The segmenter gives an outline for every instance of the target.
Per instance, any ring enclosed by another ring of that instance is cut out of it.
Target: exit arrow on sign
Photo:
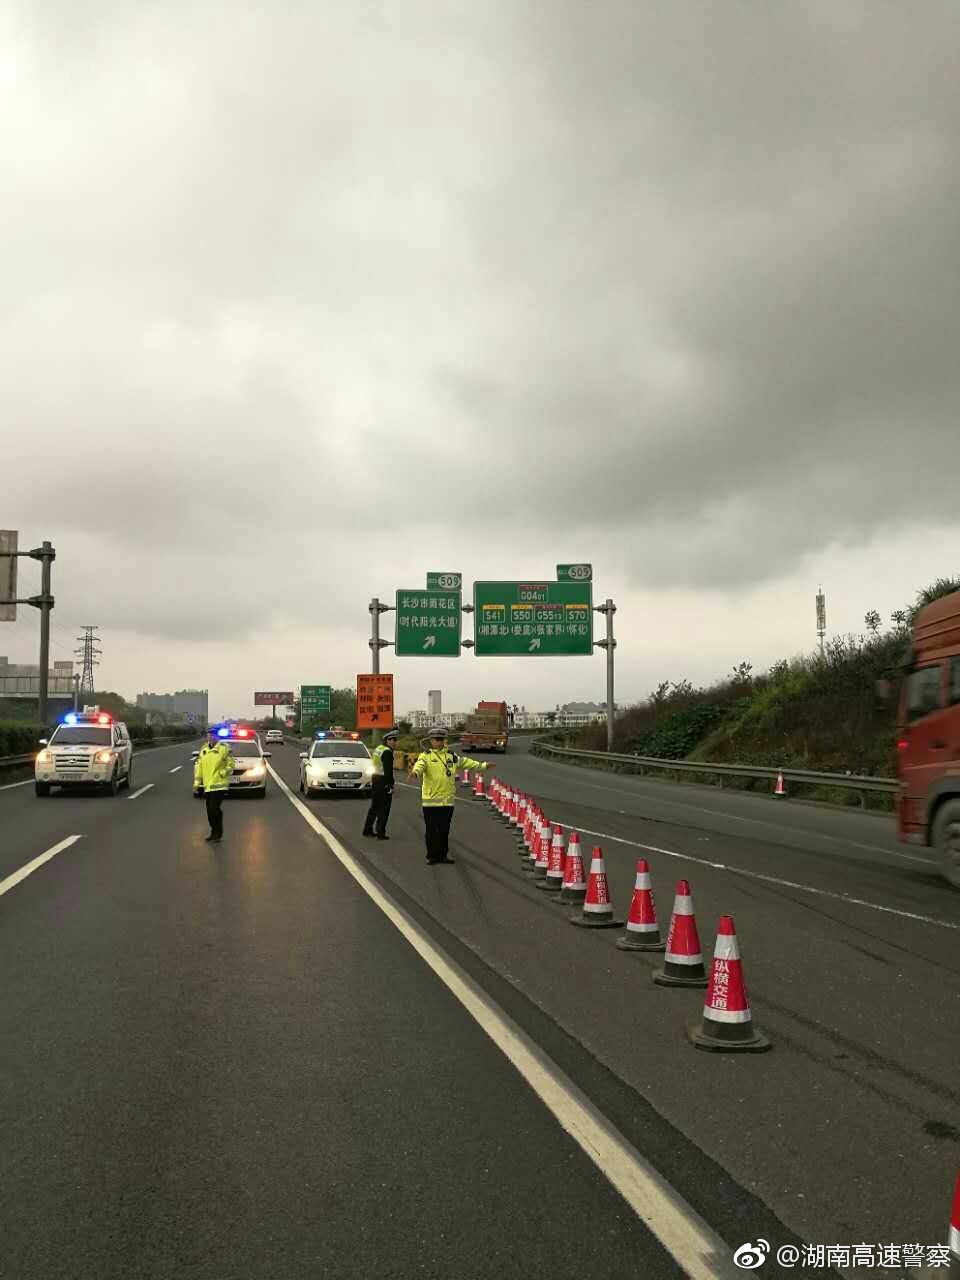
[[[538,638],[533,638],[529,646],[528,652],[533,652],[541,648],[541,640]]]
[[[435,647],[436,643],[436,635],[428,635],[425,640],[422,647],[424,650]]]

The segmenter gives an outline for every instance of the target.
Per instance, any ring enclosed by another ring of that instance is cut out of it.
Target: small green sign
[[[427,572],[427,591],[462,591],[462,574],[451,572]]]
[[[567,564],[557,566],[557,580],[563,582],[592,582],[592,564]]]
[[[475,582],[474,587],[475,656],[568,656],[593,654],[592,585],[588,582],[548,582],[531,580],[522,582]]]
[[[329,714],[331,709],[331,686],[315,685],[313,686],[301,686],[301,718],[306,718],[317,715]]]
[[[396,593],[396,616],[395,651],[398,656],[459,657],[461,652],[461,594],[459,590],[419,589],[400,589]]]

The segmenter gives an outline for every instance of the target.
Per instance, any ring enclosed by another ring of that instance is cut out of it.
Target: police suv
[[[114,796],[121,786],[130,787],[132,775],[132,744],[126,725],[94,707],[80,712],[67,712],[49,739],[40,739],[41,749],[35,759],[35,792],[37,796],[48,796],[52,786],[65,787],[75,786],[96,787]]]

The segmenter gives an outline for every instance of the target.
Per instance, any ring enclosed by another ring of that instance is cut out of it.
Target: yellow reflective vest
[[[202,787],[205,792],[209,791],[224,790],[228,788],[235,761],[226,744],[220,743],[213,747],[206,745],[202,748],[195,763],[194,778],[194,785],[197,790]]]
[[[421,802],[424,807],[442,807],[454,805],[456,796],[456,775],[458,769],[488,770],[488,764],[464,756],[458,757],[447,749],[422,751],[413,766],[412,773],[422,780]]]

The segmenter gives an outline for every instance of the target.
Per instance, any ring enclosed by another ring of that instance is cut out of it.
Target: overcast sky
[[[0,525],[56,544],[54,657],[69,656],[80,623],[100,624],[103,685],[126,692],[209,686],[213,714],[247,712],[254,688],[350,683],[369,664],[367,601],[423,582],[426,570],[461,570],[466,578],[551,577],[558,561],[592,561],[597,595],[617,600],[619,701],[641,698],[662,678],[710,680],[744,658],[758,666],[813,646],[815,589],[824,582],[831,630],[860,630],[866,608],[890,613],[930,579],[960,570],[958,467],[960,463],[960,10],[953,2],[677,0],[349,0],[206,0],[9,0],[0,10]],[[446,710],[499,696],[531,707],[604,696],[604,660],[393,660],[400,711],[442,687]],[[0,626],[0,653],[35,661],[37,616]]]

